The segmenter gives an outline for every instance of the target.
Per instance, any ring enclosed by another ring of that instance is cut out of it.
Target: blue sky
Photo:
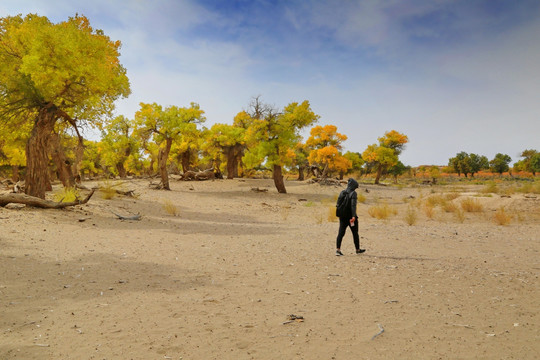
[[[342,0],[327,1],[309,0],[272,1],[260,0],[219,1],[205,0],[46,0],[0,0],[0,16],[33,13],[46,16],[53,22],[63,21],[77,13],[87,16],[93,27],[101,29],[114,40],[122,41],[121,62],[127,68],[133,95],[117,103],[117,112],[132,119],[141,102],[156,102],[162,105],[189,106],[190,102],[198,102],[207,114],[207,127],[215,123],[230,123],[237,113],[246,108],[252,97],[260,95],[263,101],[281,108],[291,102],[309,100],[313,110],[321,116],[319,125],[334,124],[349,138],[344,144],[346,150],[361,152],[387,131],[394,129],[409,136],[410,142],[400,158],[406,165],[447,164],[449,158],[462,151],[484,155],[491,159],[498,152],[509,154],[515,162],[523,149],[540,148],[540,0],[390,0],[386,1]]]

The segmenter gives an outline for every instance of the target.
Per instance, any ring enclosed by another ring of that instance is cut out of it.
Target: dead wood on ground
[[[3,207],[11,203],[23,204],[29,206],[40,208],[53,209],[59,209],[68,207],[78,205],[86,204],[90,199],[94,193],[96,189],[92,189],[85,199],[81,200],[76,200],[72,202],[56,202],[31,196],[25,194],[13,193],[4,194],[0,195],[0,207]]]

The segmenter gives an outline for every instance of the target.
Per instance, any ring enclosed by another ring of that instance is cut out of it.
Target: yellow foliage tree
[[[403,150],[408,140],[407,136],[396,131],[392,130],[393,131],[386,132],[384,136],[379,138],[379,144],[370,144],[362,154],[362,157],[366,163],[368,169],[373,170],[376,172],[375,184],[379,184],[381,176],[391,167],[397,164],[399,160],[398,156]]]
[[[310,136],[306,142],[306,144],[311,150],[309,154],[308,159],[311,165],[315,165],[323,168],[321,177],[326,177],[329,173],[336,172],[342,174],[352,167],[352,162],[341,154],[342,144],[347,138],[347,136],[337,132],[337,127],[333,125],[327,125],[323,126],[316,126],[311,129]]]

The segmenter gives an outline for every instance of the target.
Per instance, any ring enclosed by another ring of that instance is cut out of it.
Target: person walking
[[[336,241],[336,256],[343,256],[341,249],[341,244],[347,228],[350,227],[353,237],[356,253],[357,254],[365,253],[366,249],[360,249],[360,244],[358,230],[358,217],[356,212],[357,202],[357,195],[356,190],[360,184],[354,179],[349,177],[347,188],[340,193],[336,207],[336,214],[339,218],[339,229]]]

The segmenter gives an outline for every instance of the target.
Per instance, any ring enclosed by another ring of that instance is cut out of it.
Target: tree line
[[[51,23],[46,17],[31,14],[0,18],[0,153],[0,166],[10,166],[13,178],[18,178],[20,169],[24,169],[25,193],[42,199],[51,188],[51,181],[57,178],[67,187],[74,186],[77,180],[86,176],[105,175],[124,176],[156,173],[160,176],[162,189],[170,189],[169,172],[172,167],[185,172],[195,169],[211,169],[219,176],[223,173],[229,178],[245,176],[262,169],[271,172],[278,193],[286,193],[283,173],[294,169],[301,181],[307,172],[321,178],[344,175],[353,171],[374,174],[376,184],[386,175],[399,176],[409,168],[398,160],[409,140],[407,136],[395,130],[388,131],[373,144],[368,145],[363,153],[343,151],[343,144],[348,138],[333,125],[316,125],[320,118],[311,108],[309,101],[293,102],[281,108],[264,103],[259,96],[253,98],[245,110],[241,110],[232,120],[232,124],[218,123],[206,128],[204,111],[196,102],[186,106],[165,106],[155,103],[141,103],[133,119],[113,115],[115,101],[130,95],[130,86],[126,71],[119,61],[121,42],[112,40],[99,29],[93,29],[86,17],[77,15],[57,24]],[[455,168],[459,173],[474,174],[477,162],[485,166],[484,158],[465,153],[456,157]],[[90,127],[101,131],[100,141],[91,141],[82,137],[82,130]],[[305,129],[310,129],[310,136],[304,141],[300,134]],[[536,164],[533,155],[529,163]]]
[[[485,156],[461,151],[453,157],[449,159],[448,170],[459,175],[463,174],[467,178],[469,174],[472,178],[478,171],[488,170],[501,175],[506,172],[510,171],[510,164],[512,159],[508,154],[497,153],[491,161]],[[520,155],[523,159],[516,162],[513,166],[513,171],[524,171],[532,173],[534,177],[540,170],[540,153],[536,150],[532,149],[528,149],[523,151]]]
[[[25,172],[26,194],[42,198],[50,188],[53,176],[59,178],[65,186],[73,186],[76,179],[86,174],[104,172],[120,176],[157,171],[161,178],[163,189],[169,189],[168,169],[172,162],[180,167],[184,172],[195,166],[209,166],[217,172],[226,171],[228,179],[262,167],[271,170],[278,192],[286,192],[283,180],[283,169],[297,168],[300,175],[316,167],[322,177],[338,172],[342,175],[363,165],[377,172],[377,179],[395,164],[407,138],[395,131],[389,132],[363,154],[342,152],[342,143],[347,138],[332,125],[312,127],[309,139],[303,143],[300,131],[313,125],[320,119],[312,110],[308,101],[292,102],[281,109],[265,104],[257,97],[233,119],[233,124],[216,124],[209,128],[204,127],[204,112],[196,102],[186,107],[142,103],[133,120],[120,116],[112,118],[115,100],[130,95],[130,86],[126,71],[119,61],[120,41],[113,41],[100,30],[92,28],[87,17],[77,15],[57,24],[42,16],[31,14],[0,18],[0,121],[0,162],[13,167],[14,177],[22,166]],[[99,142],[84,139],[80,131],[88,126],[101,129],[102,138]]]

